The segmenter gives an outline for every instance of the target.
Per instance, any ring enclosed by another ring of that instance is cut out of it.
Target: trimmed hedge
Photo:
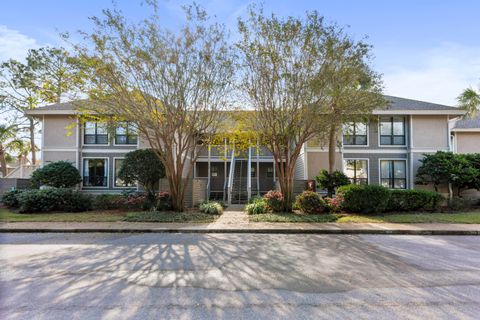
[[[355,213],[370,214],[381,213],[386,211],[388,207],[390,195],[390,190],[382,186],[376,185],[346,185],[348,186],[343,186],[337,189],[337,191],[342,193],[344,198],[343,207],[344,210]]]
[[[2,197],[2,203],[8,207],[14,208],[18,208],[19,206],[19,202],[16,196],[25,190],[14,189],[16,190],[6,191]]]
[[[316,192],[310,191],[304,191],[296,197],[296,206],[301,212],[308,214],[319,214],[327,212],[327,207],[325,202]]]
[[[387,211],[418,211],[416,210],[432,211],[436,210],[440,205],[441,201],[445,198],[440,194],[434,191],[420,190],[414,190],[390,190],[390,196]]]
[[[118,209],[120,206],[120,202],[123,196],[118,194],[99,194],[101,195],[96,195],[93,200],[93,206],[95,209],[102,210],[109,210]]]
[[[90,210],[92,207],[92,197],[88,195],[77,192],[70,189],[58,188],[50,188],[48,189],[23,191],[16,196],[19,204],[19,213],[42,212],[58,211],[67,212],[78,212]]]
[[[70,163],[66,161],[56,161],[58,162],[53,162],[46,165],[45,166],[34,171],[31,177],[31,183],[34,188],[38,188],[43,185],[51,187],[60,188],[69,188],[74,186],[82,181],[80,174],[77,168]]]

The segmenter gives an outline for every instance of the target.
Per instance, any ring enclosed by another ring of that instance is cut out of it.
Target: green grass
[[[218,217],[197,212],[184,212],[180,213],[174,212],[136,212],[106,211],[92,211],[76,213],[35,213],[27,214],[14,212],[4,208],[0,208],[0,222],[113,222],[118,221],[141,222],[203,222],[208,223],[214,221]]]
[[[337,222],[338,216],[333,214],[313,215],[309,215],[293,213],[266,213],[268,214],[249,215],[249,222],[309,222],[314,223]]]
[[[480,224],[480,211],[474,211],[476,212],[460,213],[411,213],[369,216],[371,215],[336,214],[314,215],[307,215],[296,213],[273,213],[254,215],[249,216],[249,222],[256,222],[315,222],[321,223],[326,222],[349,223],[455,223]]]
[[[125,217],[124,221],[135,222],[165,222],[169,223],[174,222],[187,223],[185,222],[196,223],[209,223],[215,221],[218,216],[210,215],[198,212],[138,212],[134,213],[130,213]]]

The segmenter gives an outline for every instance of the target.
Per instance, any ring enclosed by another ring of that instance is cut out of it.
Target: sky
[[[308,10],[317,10],[327,21],[348,27],[348,32],[356,39],[367,37],[367,42],[373,45],[373,68],[384,76],[385,94],[451,105],[455,105],[457,96],[466,87],[480,87],[480,0],[340,0],[334,1],[316,0],[266,0],[262,2],[266,13],[274,13],[279,16],[303,16]],[[92,24],[89,17],[102,15],[102,9],[112,7],[112,0],[0,0],[0,62],[10,58],[23,59],[28,49],[49,45],[54,46],[65,45],[59,37],[60,32],[69,32],[74,39],[80,39],[77,30],[91,30]],[[195,1],[218,21],[225,24],[235,39],[238,17],[244,17],[249,4],[257,1],[222,0]],[[184,18],[181,5],[191,3],[186,1],[160,0],[160,24],[177,31]],[[131,21],[136,22],[149,13],[149,9],[138,0],[115,0],[116,5]]]

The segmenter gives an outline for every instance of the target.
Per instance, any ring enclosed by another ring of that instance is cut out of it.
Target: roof
[[[389,102],[388,106],[384,109],[373,110],[373,114],[402,114],[409,115],[407,114],[428,115],[465,115],[465,111],[455,107],[439,104],[410,99],[384,95],[385,99]],[[75,110],[77,109],[79,103],[84,103],[88,100],[79,100],[75,102],[56,103],[28,111],[28,114],[32,115],[59,114],[57,115],[66,114],[75,114]]]
[[[480,131],[480,116],[477,116],[479,117],[473,118],[465,119],[457,121],[454,125],[452,131]]]

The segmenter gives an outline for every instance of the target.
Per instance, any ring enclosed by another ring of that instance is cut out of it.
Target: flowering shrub
[[[327,207],[325,201],[316,193],[312,191],[304,191],[296,197],[296,204],[299,209],[304,213],[309,214],[318,214],[323,213],[327,211]]]
[[[282,193],[279,191],[270,190],[267,194],[264,195],[264,199],[269,209],[273,211],[274,212],[281,212],[283,209],[283,198],[284,200]]]
[[[136,192],[132,192],[124,195],[116,200],[116,204],[118,209],[125,210],[145,210],[146,196],[145,194],[140,193]]]
[[[326,204],[329,211],[334,213],[339,212],[343,209],[342,208],[344,200],[344,196],[343,192],[337,192],[337,194],[333,197],[325,197],[324,200]]]
[[[172,200],[171,195],[170,193],[166,191],[162,191],[161,193],[160,191],[156,197],[157,198],[156,209],[158,211],[165,211],[172,210],[173,205],[172,204]]]

